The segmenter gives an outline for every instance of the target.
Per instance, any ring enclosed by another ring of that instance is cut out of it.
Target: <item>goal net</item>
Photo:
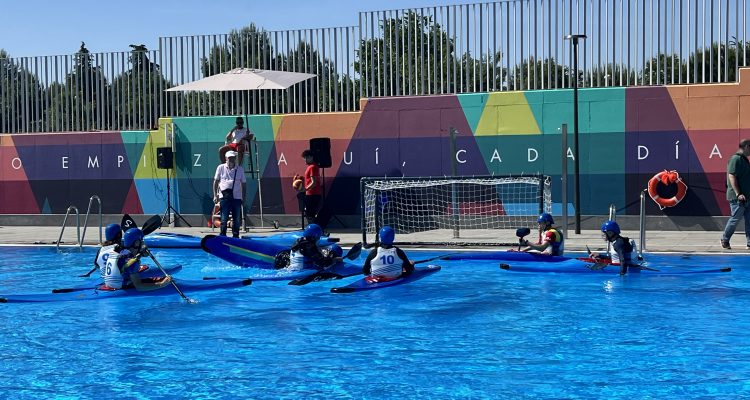
[[[451,244],[456,245],[511,245],[519,243],[515,235],[516,228],[525,227],[535,228],[538,216],[543,212],[551,212],[551,198],[550,177],[542,175],[526,176],[442,177],[408,178],[378,178],[366,177],[361,180],[361,198],[363,242],[376,243],[378,230],[385,225],[391,226],[397,233],[396,242],[400,244],[431,245]]]

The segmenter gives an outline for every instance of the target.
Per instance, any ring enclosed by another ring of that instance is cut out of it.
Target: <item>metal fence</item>
[[[575,75],[581,87],[591,87],[736,82],[738,68],[748,65],[747,24],[747,0],[511,0],[493,2],[410,9],[360,12],[356,26],[267,32],[252,26],[226,34],[160,38],[157,51],[134,45],[130,52],[90,53],[83,48],[74,55],[10,58],[0,58],[0,133],[151,129],[161,116],[185,116],[336,111],[358,111],[360,98],[366,97],[569,88]],[[241,66],[312,73],[318,77],[285,90],[237,93],[174,93],[164,89]],[[580,44],[577,73],[571,75],[572,48],[563,36],[573,33],[585,34],[589,37]]]

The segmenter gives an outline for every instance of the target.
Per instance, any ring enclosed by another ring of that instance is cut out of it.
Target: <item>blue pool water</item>
[[[329,289],[349,281],[321,282],[299,287],[280,282],[256,282],[242,289],[196,293],[199,304],[186,304],[177,295],[82,302],[30,304],[0,304],[3,321],[0,330],[0,399],[54,398],[108,398],[139,399],[174,398],[513,398],[750,398],[750,277],[745,256],[649,256],[650,265],[733,267],[732,273],[666,277],[516,273],[500,270],[497,262],[440,261],[443,271],[410,285],[353,294],[330,294]],[[38,292],[80,284],[93,259],[94,249],[64,251],[61,255],[49,248],[1,247],[0,284],[1,294]],[[205,276],[252,276],[259,270],[237,269],[198,250],[159,250],[155,253],[163,265],[183,263],[182,279]],[[436,254],[412,251],[408,253],[416,260]]]

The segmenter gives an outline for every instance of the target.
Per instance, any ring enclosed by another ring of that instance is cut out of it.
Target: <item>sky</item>
[[[54,0],[4,0],[0,14],[0,49],[4,49],[13,57],[41,56],[71,54],[79,50],[81,40],[91,52],[130,51],[129,44],[145,44],[149,50],[158,49],[158,37],[227,33],[232,29],[239,29],[252,23],[268,30],[280,30],[358,25],[358,12],[472,3],[479,1],[451,0],[380,0],[376,1],[332,0],[303,1],[299,0],[208,0],[125,0],[121,1],[79,0],[62,1]]]

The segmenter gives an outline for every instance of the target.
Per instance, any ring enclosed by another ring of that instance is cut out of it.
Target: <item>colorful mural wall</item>
[[[338,215],[358,215],[360,176],[423,176],[451,174],[451,157],[456,157],[459,175],[551,174],[555,212],[560,213],[562,153],[560,126],[568,122],[572,134],[572,91],[555,90],[368,99],[361,112],[249,116],[249,125],[259,141],[260,191],[256,179],[247,186],[254,214],[258,212],[262,199],[264,214],[298,214],[298,203],[290,182],[292,175],[305,171],[301,153],[312,137],[330,137],[333,166],[325,170],[327,199]],[[638,214],[638,197],[652,176],[663,169],[677,170],[689,188],[685,199],[675,207],[661,210],[650,200],[646,209],[650,215],[725,216],[729,209],[725,199],[725,165],[741,138],[750,137],[750,70],[744,69],[739,84],[587,89],[579,90],[582,214],[606,215],[610,204],[616,204],[619,213]],[[70,203],[85,210],[90,195],[101,196],[105,213],[162,213],[166,204],[166,170],[156,169],[156,148],[165,145],[165,127],[173,123],[176,168],[172,182],[173,204],[182,214],[209,214],[211,209],[211,184],[218,161],[218,148],[233,125],[234,116],[161,119],[159,131],[0,135],[0,214],[64,213]],[[458,129],[457,152],[450,155],[450,128]],[[572,149],[567,149],[568,169],[572,173]],[[671,196],[667,187],[662,195]]]

